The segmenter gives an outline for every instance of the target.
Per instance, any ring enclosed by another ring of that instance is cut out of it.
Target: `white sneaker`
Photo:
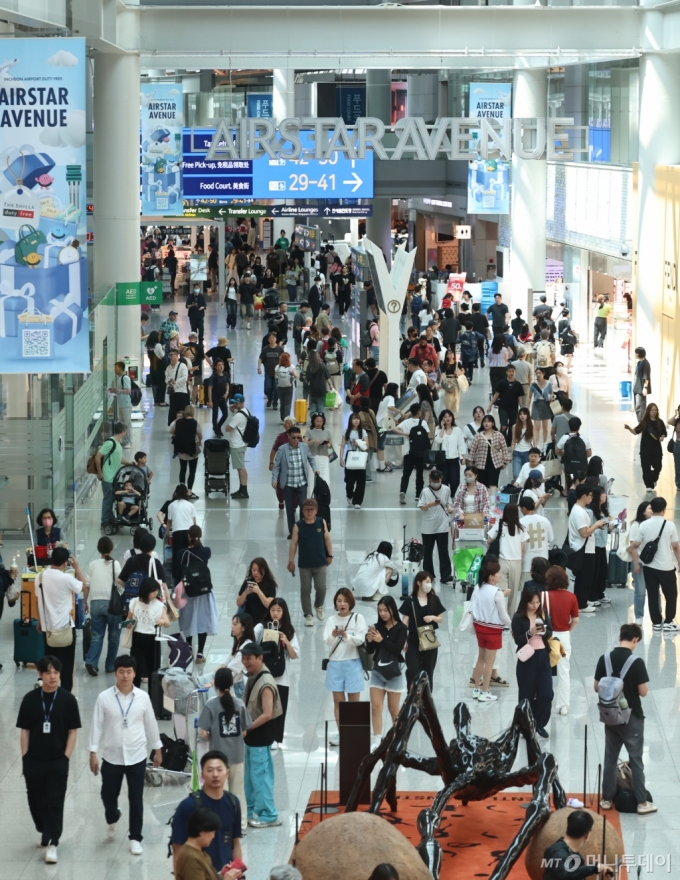
[[[347,498],[347,501],[348,507],[352,508],[354,506],[351,498]]]
[[[315,609],[318,620],[323,621],[325,618],[325,614],[324,607],[322,606],[316,607],[315,605]]]
[[[600,603],[604,605],[609,604],[611,604],[611,600],[609,597],[605,596],[600,600]]]
[[[481,691],[477,698],[479,702],[489,702],[498,700],[497,696],[488,692]]]
[[[143,848],[140,841],[135,840],[131,840],[129,849],[131,854],[136,855],[143,855]]]
[[[306,615],[305,618],[305,626],[312,627],[314,626],[313,616],[311,615]]]
[[[589,605],[584,608],[580,609],[579,610],[579,614],[594,614],[596,610],[595,608]]]
[[[592,607],[596,609],[601,606],[601,602],[599,601],[588,601],[588,607]]]
[[[663,624],[663,630],[666,632],[670,631],[675,632],[680,631],[680,627],[675,622],[671,621]]]
[[[49,845],[46,850],[45,859],[46,864],[55,864],[58,862],[57,845]]]
[[[354,509],[358,509],[359,510],[361,509],[361,505],[359,504],[354,504]]]
[[[639,618],[635,618],[635,623],[640,626],[642,626],[644,618],[642,617],[637,617]]]
[[[271,751],[275,751],[279,749],[279,747],[280,747],[278,742],[275,741],[271,744],[270,749]]]
[[[107,825],[107,839],[112,841],[115,837],[116,831],[116,824],[111,824]]]
[[[472,695],[473,699],[479,699],[479,698],[482,693],[481,689],[480,689],[476,687],[473,689],[473,693]]]

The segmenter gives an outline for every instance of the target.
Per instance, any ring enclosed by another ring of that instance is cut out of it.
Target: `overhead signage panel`
[[[301,131],[302,156],[295,160],[280,157],[272,159],[266,156],[256,159],[236,159],[225,157],[218,160],[207,160],[206,155],[216,130],[212,128],[200,129],[185,129],[183,138],[184,158],[184,194],[186,198],[221,198],[246,197],[276,199],[314,199],[373,198],[373,155],[363,159],[349,159],[337,152],[328,160],[314,158],[314,140],[312,131]],[[353,216],[347,213],[336,216]]]

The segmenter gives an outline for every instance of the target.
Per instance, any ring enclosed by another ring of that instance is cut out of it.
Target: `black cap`
[[[259,644],[255,642],[250,642],[242,647],[240,650],[242,655],[257,656],[263,656],[264,654],[263,650]]]

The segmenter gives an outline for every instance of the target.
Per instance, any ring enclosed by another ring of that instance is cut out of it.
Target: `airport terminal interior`
[[[606,4],[336,0],[330,3],[202,0],[0,0],[0,826],[3,878],[10,880],[212,880],[225,867],[229,880],[363,880],[474,877],[562,880],[542,851],[569,831],[564,815],[591,810],[596,824],[584,848],[614,880],[676,873],[680,864],[680,767],[677,756],[680,629],[676,620],[680,474],[678,280],[680,249],[680,45],[675,4]],[[100,539],[110,537],[116,563],[134,546],[145,553],[154,537],[166,626],[144,630],[144,603],[134,597],[131,648],[117,626],[140,585],[121,581],[123,614],[98,611],[115,635],[110,657],[83,646],[97,629],[94,600],[54,593],[42,621],[40,582],[59,592],[55,561],[81,584],[120,594],[111,576],[102,588]],[[204,744],[198,730],[222,667],[230,669],[241,758],[232,769],[228,810],[243,809],[240,848],[218,821],[169,853],[177,806],[203,785],[200,756],[234,734],[224,710]],[[504,783],[491,764],[484,772],[485,796],[451,797],[435,823],[427,810],[446,783],[427,726],[396,715],[420,682],[452,753],[469,738],[496,741],[523,715],[514,771],[533,765],[528,778]],[[266,720],[252,746],[235,698],[251,699],[263,647],[283,644],[275,623],[251,634],[241,606],[265,614],[249,583],[255,559],[267,561],[276,597],[287,602],[297,647],[261,692],[288,697],[284,720]],[[49,707],[35,699],[47,654],[65,662],[55,701],[75,696],[81,722],[63,785],[44,769],[55,749]],[[621,641],[637,656],[632,721],[602,723],[601,659]],[[366,665],[356,646],[379,644],[342,638],[342,625],[379,626],[386,595],[410,629],[391,680],[379,673],[382,647]],[[545,612],[547,568],[573,596],[549,667],[550,642],[531,630],[532,657],[519,657],[516,636],[537,593]],[[121,789],[119,822],[91,765],[94,750],[111,773],[135,746],[143,778],[143,832],[129,830],[128,778]],[[386,768],[394,772],[398,809],[385,797],[377,826],[344,825],[349,792],[377,749],[368,791],[378,792]],[[151,706],[130,737],[113,659],[131,652],[139,668],[132,702]],[[192,521],[209,550],[209,594],[190,595],[191,572],[182,553]],[[438,608],[437,650],[424,650],[408,608]],[[176,637],[191,637],[184,698],[173,697]],[[300,600],[311,569],[326,578],[326,599]],[[531,594],[521,548],[540,546]],[[304,496],[321,501],[311,532],[297,503]],[[75,624],[68,648],[57,644],[57,613]],[[496,652],[490,683],[477,679],[478,657]],[[443,410],[464,435],[438,441]],[[46,840],[43,826],[63,812],[63,831]],[[506,861],[524,820],[528,845]],[[453,725],[459,703],[470,711],[469,729]],[[333,618],[336,592],[355,616]],[[507,534],[478,568],[502,521]],[[163,764],[154,766],[157,731],[164,736]],[[179,763],[169,760],[178,739],[188,744]],[[32,699],[36,727],[21,724]],[[536,515],[525,534],[515,518]],[[319,411],[328,435],[315,439]]]

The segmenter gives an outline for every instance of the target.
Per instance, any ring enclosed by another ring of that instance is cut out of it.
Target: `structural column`
[[[527,308],[527,290],[545,290],[546,226],[546,177],[547,169],[545,157],[538,159],[521,159],[514,153],[512,164],[512,198],[511,211],[512,241],[510,265],[512,284],[513,307]],[[547,115],[547,78],[545,70],[519,70],[514,73],[513,94],[513,118],[544,119]],[[526,131],[523,147],[529,149],[535,144],[536,132]]]
[[[378,118],[389,128],[391,122],[391,70],[367,70],[366,90],[367,116]],[[381,248],[384,253],[388,269],[391,265],[391,199],[386,197],[373,198],[373,216],[367,219],[367,236]]]
[[[680,164],[680,118],[677,113],[678,97],[680,93],[680,54],[645,54],[640,60],[640,91],[638,193],[639,208],[637,289],[634,297],[635,343],[645,347],[652,372],[652,387],[655,400],[664,401],[665,394],[661,387],[662,377],[662,303],[664,287],[664,212],[663,193],[656,194],[656,166]],[[675,315],[675,324],[680,320],[680,316]]]
[[[273,115],[277,123],[284,119],[295,115],[295,69],[273,69]]]
[[[94,166],[94,282],[96,290],[111,286],[118,282],[138,281],[140,277],[140,194],[139,190],[140,86],[140,60],[138,55],[97,53],[95,57],[93,162]],[[140,350],[140,308],[132,306],[118,308],[118,349],[113,351],[113,340],[109,340],[109,364],[128,355],[136,357]]]

